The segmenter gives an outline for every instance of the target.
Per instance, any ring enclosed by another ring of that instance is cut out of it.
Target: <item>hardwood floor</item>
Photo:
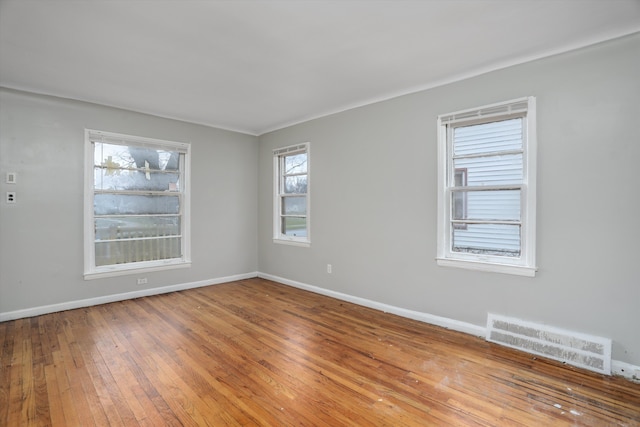
[[[478,425],[573,426],[640,425],[640,385],[618,378],[606,377],[491,344],[482,339],[409,320],[260,279],[235,282],[0,323],[1,362],[0,369],[0,425],[69,426],[115,425],[310,426],[439,426]]]

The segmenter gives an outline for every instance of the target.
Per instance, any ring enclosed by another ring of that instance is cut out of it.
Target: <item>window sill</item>
[[[273,241],[274,243],[288,245],[302,247],[310,247],[311,245],[310,241],[305,241],[291,240],[274,238]]]
[[[461,268],[470,270],[492,272],[530,277],[535,277],[537,269],[536,267],[490,263],[472,261],[444,258],[437,258],[436,261],[439,266]]]
[[[161,264],[153,263],[153,264],[129,266],[107,267],[90,272],[84,274],[84,280],[89,280],[128,275],[132,275],[165,270],[183,268],[191,268],[191,261],[175,261],[169,263]]]

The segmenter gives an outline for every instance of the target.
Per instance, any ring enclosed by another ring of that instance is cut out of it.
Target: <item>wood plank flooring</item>
[[[602,376],[492,344],[482,339],[416,322],[258,278],[0,323],[1,362],[0,367],[0,426],[163,426],[509,426],[640,426],[640,386],[624,379]]]

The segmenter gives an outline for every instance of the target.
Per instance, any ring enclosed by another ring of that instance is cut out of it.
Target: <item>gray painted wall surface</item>
[[[489,312],[613,339],[613,359],[640,366],[640,246],[640,200],[638,164],[640,157],[640,34],[630,37],[487,74],[467,80],[329,116],[260,136],[259,183],[259,268],[261,272],[390,305],[484,326]],[[538,162],[537,259],[539,270],[535,279],[436,266],[436,115],[530,95],[537,96]],[[307,141],[311,143],[311,245],[310,249],[272,243],[272,152],[274,148]],[[333,274],[326,273],[326,263],[332,263]]]
[[[2,198],[0,205],[0,313],[170,285],[195,282],[257,271],[256,237],[257,233],[257,174],[258,142],[257,137],[95,105],[1,89],[0,94],[0,187]],[[84,128],[191,143],[192,159],[191,177],[192,181],[192,267],[141,274],[149,280],[147,285],[136,285],[137,274],[85,281],[83,277],[83,186]],[[16,191],[18,204],[13,205],[4,203],[5,191]],[[17,183],[10,186],[4,183],[7,171],[17,172]]]

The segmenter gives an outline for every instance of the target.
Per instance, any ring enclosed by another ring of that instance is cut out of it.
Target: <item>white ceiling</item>
[[[0,86],[98,103],[257,135],[291,124],[411,92],[640,31],[640,0],[322,0],[207,1],[197,0],[0,0]]]

